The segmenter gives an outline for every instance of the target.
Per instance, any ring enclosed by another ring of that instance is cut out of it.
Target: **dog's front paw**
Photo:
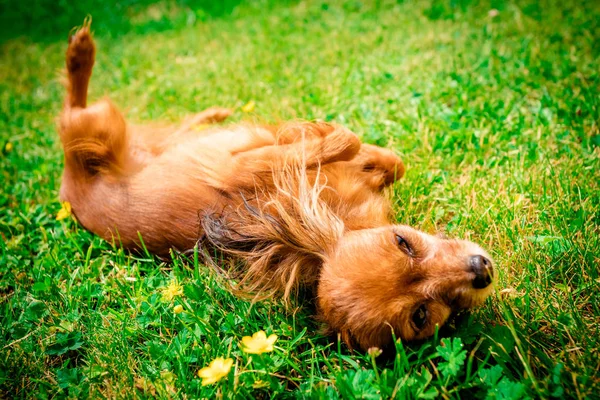
[[[232,109],[220,107],[212,107],[204,111],[206,119],[210,122],[221,122],[228,118],[233,113]]]
[[[325,156],[324,161],[328,162],[339,161],[348,161],[353,159],[359,151],[361,147],[361,142],[357,135],[347,129],[340,126],[336,126],[332,133],[326,136],[322,140],[322,151]]]
[[[205,123],[217,123],[221,122],[225,120],[233,113],[232,109],[221,107],[211,107],[201,112],[194,117],[194,123],[198,124]]]
[[[353,162],[357,163],[363,172],[372,173],[378,172],[384,174],[384,184],[388,185],[399,179],[404,175],[405,167],[400,157],[399,157],[391,150],[368,144],[362,144],[361,148],[357,156],[353,161]]]

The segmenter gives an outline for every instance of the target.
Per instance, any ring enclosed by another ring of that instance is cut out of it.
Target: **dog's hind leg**
[[[85,108],[87,101],[87,94],[88,86],[95,60],[95,45],[90,33],[90,27],[88,22],[86,21],[83,26],[73,35],[69,37],[69,44],[66,54],[66,58],[68,85],[68,92],[65,107],[78,107]]]
[[[78,176],[92,176],[101,172],[122,173],[126,168],[127,132],[125,119],[115,106],[107,100],[103,100],[87,108],[87,97],[88,87],[95,59],[95,45],[90,32],[89,22],[85,21],[83,26],[69,38],[69,43],[66,53],[67,81],[67,94],[60,118],[60,135],[65,154],[65,168],[66,174],[74,179]]]

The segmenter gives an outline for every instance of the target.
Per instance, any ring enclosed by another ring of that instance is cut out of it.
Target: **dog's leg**
[[[233,112],[233,110],[227,108],[219,107],[211,107],[185,119],[179,127],[173,134],[178,134],[188,132],[194,129],[194,127],[210,124],[220,123],[226,120]]]
[[[211,107],[192,116],[192,117],[190,122],[196,124],[208,124],[219,123],[225,121],[233,113],[232,109],[221,107]]]
[[[271,174],[274,169],[289,168],[311,168],[339,161],[348,161],[354,158],[360,149],[361,143],[359,138],[352,132],[340,126],[327,125],[327,132],[324,132],[321,138],[313,137],[295,141],[289,144],[265,146],[235,155],[233,172],[230,177],[230,184],[242,186],[255,185],[256,177],[262,174]]]
[[[276,144],[284,145],[307,140],[324,138],[336,130],[336,125],[323,122],[293,122],[279,125],[262,125],[261,127],[272,134]]]
[[[391,150],[368,144],[362,144],[361,148],[356,157],[351,160],[348,164],[351,168],[356,168],[364,178],[365,183],[366,183],[375,190],[380,190],[398,180],[404,175],[405,167],[401,159],[395,154]]]
[[[87,108],[87,94],[89,81],[91,76],[95,58],[95,45],[90,32],[89,22],[85,21],[83,26],[70,38],[66,54],[67,80],[67,94],[60,118],[60,135],[65,154],[65,170],[72,179],[82,176],[92,176],[100,172],[107,172],[120,173],[125,169],[126,161],[127,134],[125,120],[119,111],[107,100],[103,100]]]
[[[68,85],[68,90],[65,107],[79,107],[86,108],[88,86],[92,71],[95,59],[95,45],[90,33],[90,27],[89,22],[85,21],[83,26],[73,35],[69,37],[69,44],[66,54],[66,58]]]

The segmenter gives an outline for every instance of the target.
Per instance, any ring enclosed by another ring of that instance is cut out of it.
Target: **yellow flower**
[[[214,360],[208,366],[201,369],[197,372],[198,377],[202,378],[202,386],[205,386],[217,382],[227,375],[229,372],[234,361],[230,358],[224,359],[223,357],[219,357]]]
[[[71,206],[70,202],[67,201],[62,203],[62,207],[59,211],[56,216],[56,220],[62,220],[67,218],[71,216]]]
[[[160,376],[164,382],[168,384],[172,384],[175,383],[176,379],[176,375],[170,371],[165,369],[160,372]]]
[[[254,389],[258,389],[265,388],[269,386],[269,383],[261,380],[256,380],[252,385],[252,386]]]
[[[176,296],[180,296],[183,295],[183,288],[175,279],[170,282],[168,286],[164,287],[162,290],[162,296],[163,300],[168,301],[172,301]]]
[[[7,153],[11,152],[13,148],[13,144],[11,142],[7,142],[5,145],[5,152]]]
[[[173,311],[175,314],[179,314],[183,312],[184,310],[182,305],[177,305],[173,307]]]
[[[242,350],[247,353],[254,354],[260,354],[273,351],[273,345],[277,339],[277,335],[271,334],[267,339],[266,333],[262,330],[253,334],[252,337],[248,336],[244,336],[242,339]]]
[[[253,111],[255,107],[255,102],[252,100],[248,102],[248,103],[241,107],[241,110],[246,113],[249,113]]]

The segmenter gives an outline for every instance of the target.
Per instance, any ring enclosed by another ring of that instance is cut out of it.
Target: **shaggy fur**
[[[223,126],[216,124],[227,118],[231,110],[213,107],[190,118],[178,127],[131,126],[107,98],[87,107],[87,89],[95,58],[95,46],[86,24],[70,38],[66,56],[68,82],[66,100],[60,118],[60,135],[66,158],[60,198],[71,203],[76,218],[88,230],[133,250],[141,246],[140,236],[149,251],[166,256],[170,249],[186,251],[198,245],[215,248],[241,262],[240,289],[253,294],[280,294],[287,299],[299,286],[315,291],[318,314],[333,333],[339,333],[348,345],[366,349],[372,346],[384,347],[392,341],[392,332],[406,340],[426,338],[434,333],[436,325],[442,326],[452,311],[478,305],[490,294],[494,274],[488,255],[476,244],[466,241],[441,239],[402,225],[393,225],[383,189],[404,175],[404,164],[392,151],[361,143],[355,134],[338,125],[314,122],[284,124],[279,126],[243,125]],[[209,128],[198,131],[193,128],[200,124],[212,124]]]

